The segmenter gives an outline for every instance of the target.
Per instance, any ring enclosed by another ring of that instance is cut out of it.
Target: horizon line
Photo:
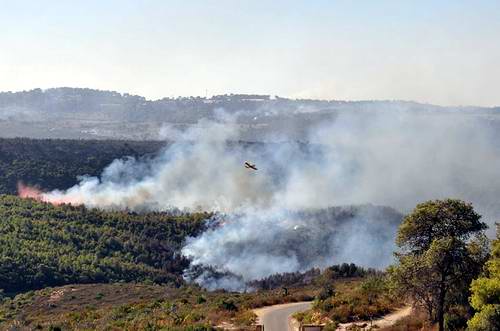
[[[189,95],[181,95],[173,97],[164,97],[155,99],[146,97],[142,95],[115,90],[103,89],[88,87],[60,86],[46,88],[36,87],[31,89],[0,91],[0,94],[12,93],[12,94],[32,92],[38,90],[45,92],[49,90],[65,89],[82,90],[90,90],[92,91],[118,93],[121,97],[128,95],[134,97],[144,98],[146,102],[155,102],[167,99],[176,100],[174,99],[191,98],[198,98],[206,100],[210,100],[215,97],[226,96],[246,96],[244,95],[253,96],[265,96],[270,98],[270,100],[283,99],[294,101],[309,101],[332,102],[357,103],[368,102],[398,102],[432,106],[446,108],[474,108],[491,109],[500,108],[500,104],[492,106],[482,106],[469,104],[447,105],[433,103],[425,101],[421,101],[400,99],[352,99],[348,100],[342,99],[305,98],[297,98],[282,96],[276,94],[248,93],[240,93],[212,94],[211,96]]]

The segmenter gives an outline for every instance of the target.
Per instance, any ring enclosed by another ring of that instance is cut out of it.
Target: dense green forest
[[[190,262],[177,253],[187,236],[193,236],[203,231],[208,214],[203,213],[175,216],[164,213],[149,213],[139,214],[124,212],[108,212],[77,206],[62,205],[57,207],[32,200],[3,195],[0,199],[0,289],[9,293],[65,284],[142,281],[178,284],[182,282],[181,275]]]
[[[37,140],[21,138],[15,139],[0,139],[0,194],[17,194],[17,186],[19,182],[48,190],[69,188],[77,183],[77,177],[83,175],[95,176],[100,174],[105,167],[115,159],[127,156],[138,157],[147,157],[155,154],[164,146],[166,142],[152,141],[118,141],[108,140],[104,141],[80,140]]]

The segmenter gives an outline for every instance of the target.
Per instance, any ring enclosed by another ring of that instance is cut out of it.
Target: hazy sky
[[[405,99],[442,104],[500,105],[500,0],[418,0],[365,0],[336,1],[318,0],[289,1],[187,0],[182,1],[156,0],[90,0],[80,1],[0,0],[0,91],[63,86],[99,88],[139,94],[153,99],[167,96],[236,93],[263,93],[283,96],[337,99]]]

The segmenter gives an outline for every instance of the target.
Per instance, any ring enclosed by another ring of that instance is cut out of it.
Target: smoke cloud
[[[345,206],[322,209],[310,209],[306,211],[291,211],[279,209],[265,210],[248,210],[245,214],[235,215],[217,215],[217,221],[224,224],[215,226],[196,238],[190,238],[183,250],[184,254],[193,258],[193,265],[217,266],[217,270],[235,274],[241,278],[227,277],[221,279],[209,279],[210,273],[204,273],[191,278],[210,287],[224,286],[233,289],[244,289],[244,284],[277,273],[303,271],[318,267],[322,268],[341,262],[353,262],[359,265],[378,268],[386,266],[391,262],[391,253],[394,248],[394,235],[403,215],[390,208],[368,205],[349,207]]]
[[[67,202],[106,209],[149,210],[209,210],[218,212],[218,224],[196,238],[189,238],[182,253],[191,257],[194,265],[210,265],[217,270],[231,272],[247,280],[264,277],[273,273],[294,271],[341,262],[355,262],[365,266],[382,267],[391,262],[394,233],[401,216],[394,211],[374,206],[325,212],[327,207],[369,204],[393,207],[404,214],[421,201],[448,197],[459,198],[472,202],[490,224],[499,216],[500,176],[500,152],[498,135],[487,119],[467,113],[440,112],[412,113],[405,111],[363,111],[341,112],[334,121],[316,126],[310,130],[308,143],[285,141],[278,143],[238,143],[240,127],[234,117],[221,113],[215,121],[200,121],[197,126],[183,132],[165,129],[163,135],[176,140],[154,159],[146,161],[131,158],[116,160],[108,166],[100,177],[82,177],[79,184],[67,190],[36,194],[43,200],[56,203]],[[243,165],[246,160],[256,164],[258,171],[246,169]],[[197,280],[203,282],[204,276]]]

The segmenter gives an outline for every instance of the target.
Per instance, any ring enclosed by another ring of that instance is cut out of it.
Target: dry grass
[[[391,326],[386,327],[378,329],[380,331],[433,331],[437,330],[436,325],[432,325],[427,322],[425,313],[418,311],[414,311],[410,316],[404,317],[397,321]]]
[[[197,325],[202,330],[210,330],[212,326],[225,322],[238,326],[245,326],[253,323],[256,317],[250,309],[267,305],[308,300],[312,299],[315,294],[314,290],[305,288],[291,288],[288,295],[284,297],[280,290],[263,291],[248,293],[231,293],[223,291],[209,292],[196,287],[175,288],[166,286],[125,283],[101,284],[71,285],[28,292],[6,301],[0,305],[0,331],[16,324],[17,329],[37,329],[46,330],[56,326],[64,330],[137,330],[150,329],[189,330]]]

